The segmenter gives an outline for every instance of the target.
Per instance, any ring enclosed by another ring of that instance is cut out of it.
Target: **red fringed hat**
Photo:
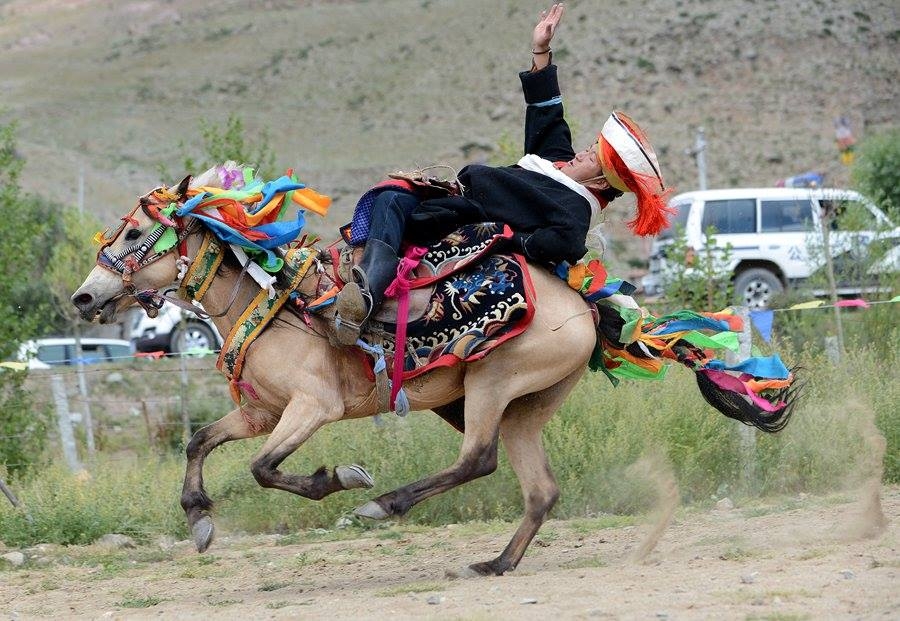
[[[612,186],[623,192],[634,192],[637,200],[637,216],[626,224],[638,235],[656,235],[668,225],[668,214],[674,213],[665,203],[672,191],[666,189],[655,152],[643,130],[632,120],[622,112],[614,111],[604,125],[598,137],[598,160],[605,177]]]

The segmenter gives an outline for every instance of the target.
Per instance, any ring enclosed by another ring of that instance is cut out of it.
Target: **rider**
[[[586,253],[585,240],[591,217],[624,192],[635,192],[637,199],[637,216],[627,224],[639,235],[654,235],[667,225],[666,191],[654,150],[641,129],[622,112],[612,112],[594,143],[579,153],[573,151],[570,130],[565,119],[550,43],[565,9],[560,2],[541,14],[532,36],[532,68],[519,74],[527,106],[525,124],[525,155],[516,165],[500,167],[469,165],[457,176],[463,194],[423,201],[412,192],[378,188],[363,195],[353,215],[351,243],[367,243],[361,261],[353,270],[353,280],[338,295],[336,303],[337,339],[344,344],[354,344],[369,316],[380,307],[386,289],[396,275],[399,248],[405,235],[414,239],[437,238],[464,223],[498,221],[507,223],[514,232],[512,242],[516,250],[538,264],[555,264],[565,260],[574,263]]]

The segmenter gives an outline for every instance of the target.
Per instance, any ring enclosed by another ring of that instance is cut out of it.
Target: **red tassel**
[[[669,215],[674,215],[675,211],[666,204],[673,190],[666,190],[661,193],[654,193],[646,189],[643,183],[639,182],[636,185],[638,189],[635,193],[637,200],[637,212],[634,218],[626,223],[636,234],[641,236],[656,235],[669,226]],[[652,178],[648,180],[654,184],[659,184],[656,180]]]
[[[674,215],[675,211],[666,204],[672,193],[672,188],[664,190],[660,181],[657,177],[635,173],[627,166],[608,142],[601,140],[600,145],[606,160],[611,163],[616,174],[631,192],[636,195],[637,203],[637,212],[634,218],[626,223],[636,234],[644,236],[649,235],[656,235],[669,225],[668,215]]]

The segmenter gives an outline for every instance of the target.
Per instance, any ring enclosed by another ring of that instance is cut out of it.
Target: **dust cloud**
[[[852,402],[845,411],[849,419],[858,423],[858,429],[864,444],[864,449],[855,473],[851,474],[849,483],[859,490],[858,509],[846,520],[837,526],[836,533],[840,540],[855,540],[875,537],[883,532],[888,523],[882,507],[882,482],[884,470],[884,457],[886,450],[886,440],[876,425],[874,409],[859,402]]]
[[[671,463],[661,452],[653,452],[646,455],[629,467],[628,474],[634,477],[643,479],[652,483],[656,493],[655,505],[649,514],[651,520],[641,541],[628,557],[628,563],[642,563],[655,548],[671,521],[679,502],[679,490]]]

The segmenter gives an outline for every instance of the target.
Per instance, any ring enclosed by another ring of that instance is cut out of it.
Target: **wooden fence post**
[[[72,472],[81,472],[83,469],[78,459],[76,446],[69,411],[65,385],[61,376],[54,375],[51,380],[52,392],[56,408],[59,433],[64,455],[67,462]]]
[[[191,438],[191,424],[187,401],[188,376],[184,352],[179,352],[180,368],[180,411],[183,430],[182,431],[183,446],[187,446]]]
[[[84,353],[81,346],[81,336],[80,323],[76,320],[74,325],[75,335],[75,345],[76,367],[79,390],[82,400],[84,421],[86,436],[86,440],[89,459],[93,459],[96,451],[93,420],[88,391],[84,370]]]
[[[7,485],[4,480],[0,476],[0,489],[7,498],[15,508],[20,508],[21,506],[20,502],[12,491]]]
[[[741,468],[741,482],[745,490],[754,490],[757,483],[756,460],[756,428],[741,424],[738,429],[740,444]],[[739,350],[737,354],[729,352],[725,355],[729,365],[738,363],[751,357],[752,343],[752,333],[749,309],[745,306],[735,307],[735,312],[741,318],[743,327],[739,337]]]

